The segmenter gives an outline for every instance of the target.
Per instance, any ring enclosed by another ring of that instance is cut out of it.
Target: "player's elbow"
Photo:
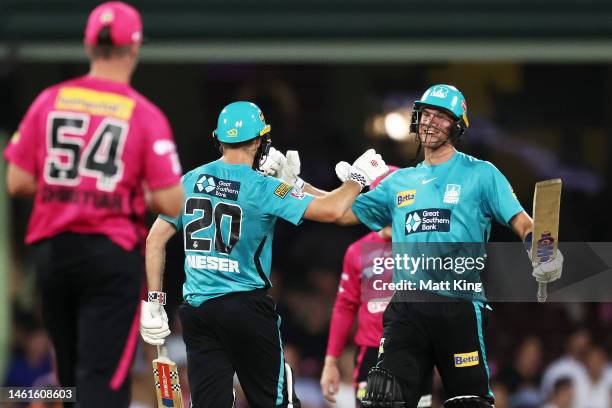
[[[336,223],[342,218],[344,211],[335,206],[324,206],[321,211],[321,221],[331,223]]]
[[[9,195],[13,197],[30,197],[36,194],[37,186],[35,177],[30,173],[10,163],[7,170],[6,181],[6,188]]]
[[[304,215],[304,218],[310,220],[320,222],[328,223],[332,223],[336,222],[342,216],[342,212],[333,206],[326,205],[318,200],[320,199],[315,199],[307,209]]]
[[[36,192],[36,183],[17,180],[13,180],[9,178],[7,180],[7,193],[12,197],[32,197]]]

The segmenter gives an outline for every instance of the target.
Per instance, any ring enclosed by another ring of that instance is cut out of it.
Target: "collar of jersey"
[[[241,163],[236,164],[228,163],[224,162],[220,157],[216,162],[221,165],[235,168],[238,167],[244,167],[248,169],[251,169],[251,167],[245,164]]]
[[[447,161],[443,163],[432,165],[429,164],[424,161],[422,161],[419,165],[425,168],[441,168],[445,166],[451,165],[453,163],[458,160],[460,153],[459,151],[455,151],[455,152],[451,158]]]

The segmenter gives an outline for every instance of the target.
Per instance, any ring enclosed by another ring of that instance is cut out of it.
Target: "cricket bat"
[[[152,361],[155,386],[157,396],[158,408],[166,408],[170,407],[177,408],[183,408],[183,400],[180,385],[178,370],[175,362],[174,362],[167,357],[167,353],[166,346],[157,346],[158,354],[158,358]]]
[[[531,250],[531,259],[534,264],[545,262],[557,256],[558,240],[560,201],[562,183],[561,179],[552,179],[536,183],[535,187],[533,203],[533,220],[534,224],[532,245]],[[547,283],[539,283],[537,298],[540,303],[546,302],[547,297]]]

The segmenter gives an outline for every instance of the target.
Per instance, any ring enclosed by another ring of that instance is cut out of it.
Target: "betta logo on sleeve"
[[[410,189],[412,190],[407,190],[397,193],[397,207],[400,208],[407,206],[414,203],[415,199],[416,191],[416,189]]]
[[[474,366],[479,364],[479,355],[477,350],[473,352],[465,353],[460,353],[454,354],[454,366],[459,368],[463,367],[467,367]]]

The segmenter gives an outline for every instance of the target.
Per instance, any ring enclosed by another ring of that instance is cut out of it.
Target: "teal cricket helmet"
[[[443,84],[438,84],[427,89],[421,98],[414,102],[410,131],[414,133],[418,133],[418,128],[420,121],[420,113],[423,107],[430,107],[443,109],[449,113],[456,119],[455,126],[451,131],[450,137],[457,141],[461,137],[469,126],[469,121],[467,115],[467,104],[464,96],[455,86]]]
[[[270,132],[271,126],[266,124],[264,116],[258,106],[253,103],[244,101],[238,101],[225,106],[219,115],[217,126],[212,135],[217,138],[219,142],[230,143],[238,143],[250,140],[256,137],[264,136]]]

